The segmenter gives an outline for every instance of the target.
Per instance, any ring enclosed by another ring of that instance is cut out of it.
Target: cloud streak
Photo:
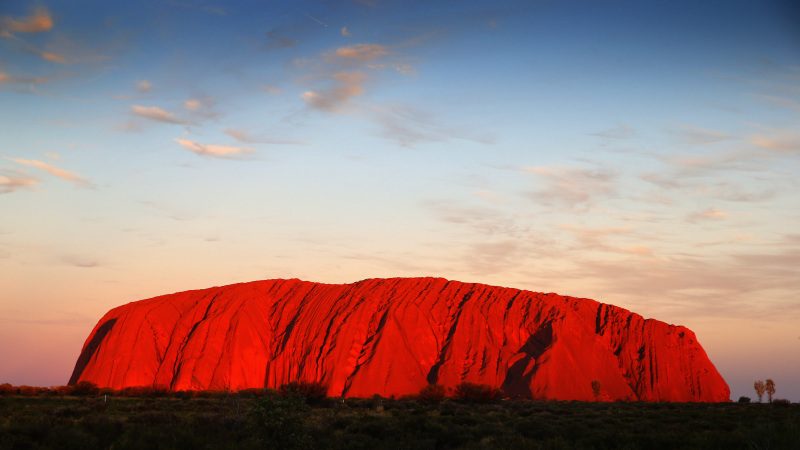
[[[337,48],[334,54],[337,57],[346,60],[354,60],[360,62],[368,62],[380,58],[389,54],[388,50],[385,46],[378,44],[358,44],[356,45]]]
[[[265,33],[267,40],[266,48],[269,50],[280,49],[285,49],[294,47],[299,43],[296,39],[288,37],[278,30],[271,30]]]
[[[146,80],[141,80],[136,83],[136,89],[141,93],[147,93],[151,91],[152,89],[152,84],[150,81]]]
[[[728,215],[726,212],[716,208],[708,208],[703,210],[692,213],[687,216],[687,220],[690,222],[711,221],[717,221],[726,219]]]
[[[0,36],[3,33],[40,33],[50,31],[53,27],[54,23],[48,10],[43,7],[37,7],[30,16],[21,18],[15,18],[7,16],[0,17]]]
[[[29,84],[33,85],[46,83],[49,79],[42,77],[19,77],[10,75],[6,72],[0,71],[0,85],[5,84]]]
[[[48,173],[53,176],[69,182],[79,187],[91,187],[93,184],[81,176],[75,173],[50,164],[39,160],[35,160],[19,158],[14,158],[11,160],[19,164],[38,169]]]
[[[174,140],[183,148],[201,156],[204,156],[220,158],[235,158],[252,152],[252,149],[242,147],[219,145],[212,145],[202,144],[191,140],[178,138]]]
[[[303,93],[301,97],[307,105],[313,108],[329,112],[341,112],[352,98],[362,95],[364,91],[363,85],[366,79],[366,75],[361,72],[339,72],[332,75],[332,85],[327,88],[319,90],[310,90]]]
[[[391,105],[382,107],[375,106],[370,109],[368,114],[380,127],[383,137],[392,140],[405,147],[411,147],[424,142],[442,142],[454,139],[459,139],[482,144],[491,144],[495,141],[491,134],[483,134],[461,127],[442,125],[441,120],[428,112],[404,105]]]
[[[224,130],[225,134],[240,142],[250,144],[259,144],[292,145],[304,144],[302,141],[275,138],[259,135],[254,135],[242,130],[229,128]]]
[[[592,169],[569,167],[557,167],[538,166],[525,168],[525,172],[535,175],[542,183],[542,188],[527,195],[543,205],[560,205],[569,207],[574,209],[590,207],[596,199],[613,195],[615,190],[616,173],[605,169]]]
[[[0,172],[0,194],[10,193],[20,189],[32,187],[38,183],[38,180],[32,177],[26,175],[13,172]]]
[[[762,134],[754,136],[750,139],[751,144],[759,148],[772,151],[776,153],[791,154],[795,154],[800,153],[800,135],[787,132],[783,132],[772,135],[766,135]]]
[[[131,112],[135,115],[150,120],[164,123],[175,124],[186,124],[187,122],[179,118],[172,113],[165,110],[159,107],[151,106],[133,105],[131,108]]]
[[[598,132],[592,133],[592,135],[606,139],[618,140],[622,140],[631,138],[635,136],[636,134],[635,130],[630,126],[626,124],[621,124],[614,127],[604,130]]]
[[[184,109],[195,118],[204,119],[214,119],[219,117],[219,114],[214,110],[215,103],[214,99],[207,96],[197,97],[190,98],[184,101],[183,104]]]
[[[678,138],[683,142],[690,145],[701,145],[710,144],[730,139],[730,135],[719,131],[692,126],[686,126],[671,130],[670,133]]]
[[[62,257],[62,262],[70,266],[81,268],[94,268],[99,267],[102,265],[100,261],[94,258],[89,257],[80,255],[66,255]]]
[[[59,53],[53,52],[54,51],[43,50],[37,46],[30,43],[9,32],[4,32],[0,31],[0,37],[8,39],[14,43],[21,50],[37,56],[38,57],[46,61],[55,63],[64,64],[67,62],[66,57]]]

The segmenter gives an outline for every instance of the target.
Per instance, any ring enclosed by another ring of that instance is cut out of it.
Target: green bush
[[[738,398],[738,403],[751,403],[751,398],[746,396],[742,396]]]

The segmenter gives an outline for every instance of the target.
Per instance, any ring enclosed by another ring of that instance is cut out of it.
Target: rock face
[[[277,387],[292,380],[324,382],[330,396],[367,397],[377,394],[388,397],[414,394],[431,382],[451,388],[464,381],[500,387],[507,395],[560,400],[617,400],[719,402],[729,400],[729,389],[690,329],[646,318],[627,310],[591,300],[433,278],[370,279],[352,284],[324,284],[294,280],[267,280],[172,294],[134,302],[112,309],[102,318],[86,340],[69,383],[88,381],[115,389],[136,386],[166,387],[171,390],[235,390],[258,387]],[[591,390],[593,380],[601,382],[599,397]]]

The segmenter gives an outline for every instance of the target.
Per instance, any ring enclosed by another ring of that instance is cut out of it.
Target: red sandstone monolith
[[[451,389],[463,381],[499,387],[509,396],[564,400],[596,400],[591,381],[600,381],[601,400],[727,402],[731,392],[690,329],[643,317],[624,309],[591,300],[433,278],[402,278],[394,279],[370,279],[351,284],[324,284],[295,280],[267,280],[178,293],[134,302],[110,310],[88,336],[69,382],[88,381],[115,389],[138,386],[164,387],[173,390],[234,390],[263,387],[275,388],[292,381],[324,382],[330,396],[367,397],[377,394],[387,397],[415,394],[431,382]]]

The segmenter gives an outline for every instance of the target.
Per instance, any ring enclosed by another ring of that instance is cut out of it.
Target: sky
[[[434,276],[596,299],[692,329],[730,386],[733,400],[752,393],[753,380],[773,378],[778,397],[800,402],[800,88],[800,7],[793,1],[356,1],[228,2],[184,0],[128,2],[47,0],[37,2],[2,0],[0,10],[0,382],[36,385],[65,385],[87,333],[107,310],[123,303],[172,292],[261,279],[290,278],[341,283],[376,277]]]

